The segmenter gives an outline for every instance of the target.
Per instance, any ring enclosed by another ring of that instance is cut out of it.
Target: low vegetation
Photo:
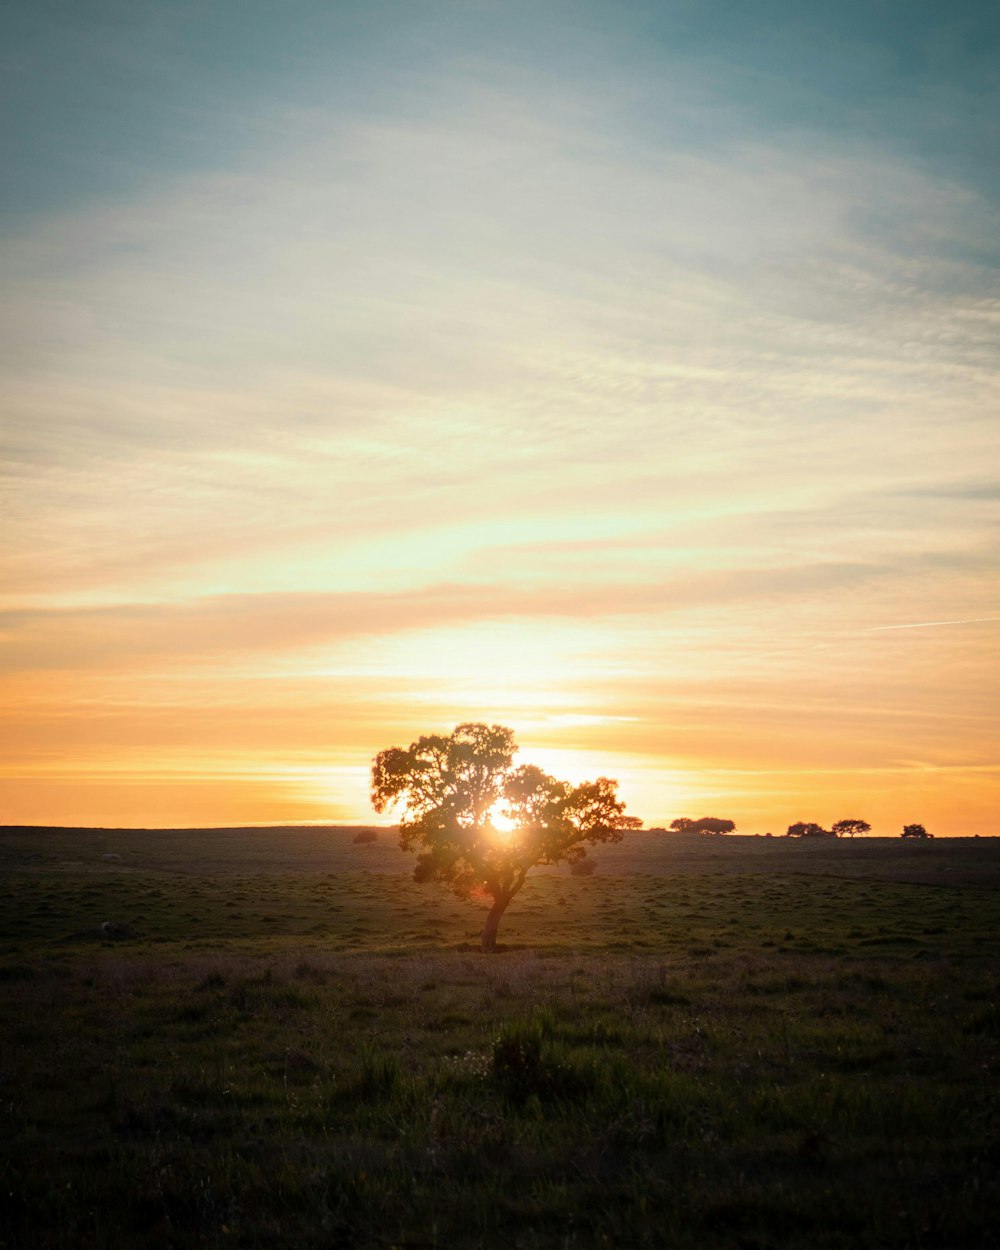
[[[990,1245],[999,1195],[996,1067],[1000,1053],[1000,843],[835,843],[830,850],[782,840],[671,838],[667,874],[655,839],[604,850],[597,876],[544,869],[527,880],[498,958],[477,950],[485,902],[465,902],[408,879],[406,858],[391,872],[388,841],[354,846],[354,829],[285,837],[256,830],[242,859],[238,834],[187,834],[139,836],[0,833],[0,1098],[2,1102],[0,1245],[7,1247],[539,1247],[929,1247]],[[811,870],[834,854],[867,867],[864,877]]]

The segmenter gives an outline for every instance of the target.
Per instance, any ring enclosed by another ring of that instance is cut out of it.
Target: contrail
[[[969,618],[953,620],[934,621],[872,627],[863,632],[876,632],[889,630],[916,629],[982,623],[1000,622],[1000,617],[990,617],[986,618]]]

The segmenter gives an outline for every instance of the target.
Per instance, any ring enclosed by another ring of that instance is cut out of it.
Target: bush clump
[[[545,1041],[545,1029],[540,1021],[533,1020],[505,1026],[493,1044],[490,1073],[493,1083],[503,1097],[516,1106],[522,1106],[534,1097],[541,1103],[584,1100],[594,1092],[595,1074],[591,1068],[571,1064],[550,1044]]]

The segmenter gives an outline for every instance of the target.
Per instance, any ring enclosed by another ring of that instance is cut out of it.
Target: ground
[[[1000,840],[856,841],[815,847],[773,839],[694,839],[644,833],[600,851],[594,877],[538,872],[505,918],[499,957],[474,950],[485,907],[409,881],[407,860],[384,831],[376,843],[354,844],[356,830],[54,831],[0,829],[0,1245],[6,1247],[235,1246],[452,1247],[925,1247],[990,1245],[1000,1191],[998,1127]]]

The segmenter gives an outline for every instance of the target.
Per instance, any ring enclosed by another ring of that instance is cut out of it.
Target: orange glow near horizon
[[[740,832],[781,832],[795,820],[868,819],[875,835],[895,836],[906,822],[921,821],[937,836],[996,833],[997,769],[990,730],[992,711],[982,677],[996,626],[986,623],[899,632],[817,625],[815,597],[803,613],[782,602],[761,621],[684,611],[684,626],[665,633],[659,609],[643,629],[643,613],[540,623],[472,623],[463,649],[458,626],[447,625],[437,649],[424,625],[408,671],[405,618],[387,644],[383,632],[326,643],[324,673],[315,672],[315,641],[283,647],[252,637],[257,606],[206,649],[197,635],[208,628],[207,609],[194,613],[191,639],[178,627],[162,642],[156,638],[157,609],[149,609],[144,654],[123,649],[115,609],[103,611],[90,649],[81,651],[92,612],[68,609],[25,643],[59,662],[48,670],[31,667],[9,678],[0,727],[4,823],[157,827],[291,822],[370,823],[369,770],[375,752],[471,718],[511,724],[522,751],[517,759],[575,783],[601,775],[616,777],[629,810],[650,825],[666,825],[677,816],[717,815],[735,820]],[[481,705],[474,690],[503,672],[507,687],[500,705]],[[574,638],[585,639],[592,663],[573,658]],[[265,619],[268,636],[280,626],[280,601]],[[503,653],[490,672],[489,646]],[[519,684],[517,655],[528,655]]]
[[[423,723],[394,734],[388,725],[372,738],[372,753],[323,745],[323,726],[309,722],[317,737],[311,748],[299,741],[297,755],[265,757],[259,748],[226,756],[179,751],[145,751],[145,760],[121,745],[112,750],[84,749],[68,764],[36,759],[31,768],[4,778],[4,823],[154,827],[300,823],[383,823],[369,807],[367,795],[371,756],[384,745],[405,745],[422,730],[436,732],[439,726]],[[933,768],[903,761],[876,768],[795,766],[775,760],[748,760],[749,767],[719,768],[707,753],[701,760],[681,753],[664,761],[631,729],[623,743],[610,734],[608,749],[602,749],[600,727],[594,726],[583,747],[533,746],[523,733],[519,762],[532,762],[574,783],[601,775],[616,777],[630,813],[642,816],[648,826],[666,825],[677,815],[718,815],[734,819],[740,832],[779,834],[794,820],[813,819],[828,827],[836,820],[855,814],[872,822],[872,836],[896,836],[904,823],[919,819],[937,836],[995,833],[992,802],[998,776],[994,766]],[[541,731],[534,729],[545,743],[560,741],[561,726]],[[493,822],[502,832],[506,818],[495,812]],[[341,765],[330,765],[330,756],[345,759]]]

